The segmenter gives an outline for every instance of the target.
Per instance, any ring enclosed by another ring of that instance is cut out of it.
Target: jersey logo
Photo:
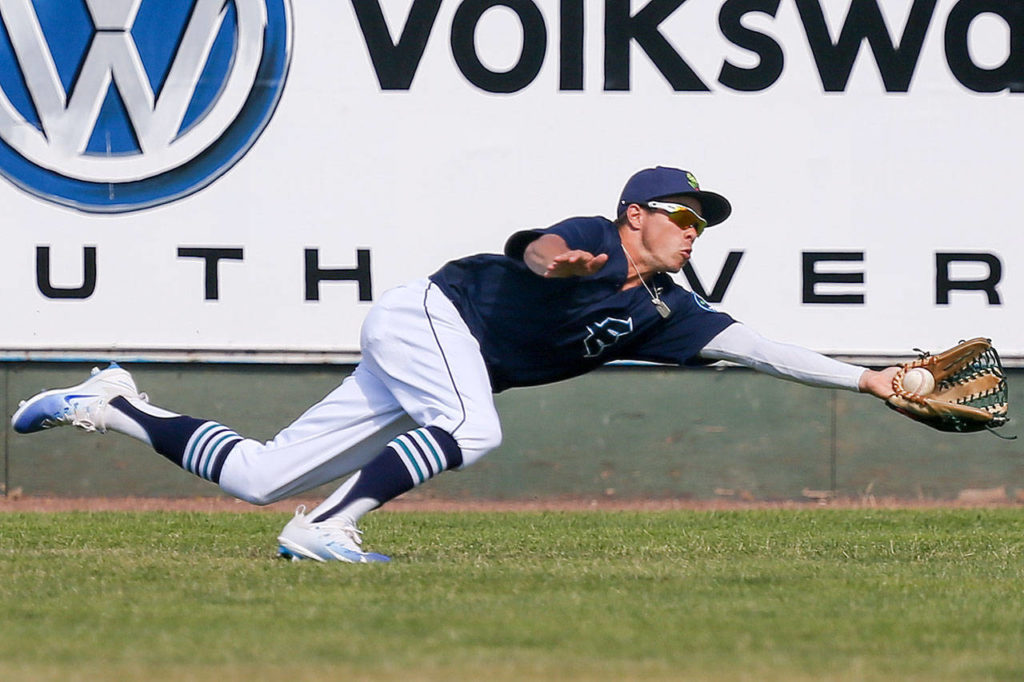
[[[625,320],[609,317],[603,321],[586,327],[588,334],[584,339],[585,353],[584,357],[590,358],[599,356],[608,348],[633,331],[633,322],[631,317]]]
[[[0,173],[22,189],[48,201],[89,212],[121,213],[159,205],[191,194],[217,179],[245,154],[268,123],[283,90],[291,52],[290,0],[83,0],[0,0]]]
[[[715,308],[708,303],[705,299],[695,292],[690,292],[694,300],[699,307],[709,312],[718,312]]]

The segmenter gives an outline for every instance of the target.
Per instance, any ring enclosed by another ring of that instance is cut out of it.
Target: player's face
[[[694,242],[698,235],[698,230],[693,226],[681,227],[673,222],[664,210],[646,210],[642,212],[641,241],[650,267],[657,271],[666,272],[678,272],[690,260]],[[691,196],[667,197],[661,201],[681,204],[689,207],[700,214],[702,206],[699,200]]]

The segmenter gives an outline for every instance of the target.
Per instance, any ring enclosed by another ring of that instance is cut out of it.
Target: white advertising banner
[[[1024,4],[1015,0],[325,0],[0,0],[0,355],[7,359],[110,356],[251,360],[356,358],[363,315],[384,290],[466,254],[500,251],[508,234],[576,215],[612,215],[621,186],[633,171],[658,164],[682,167],[734,203],[733,217],[704,234],[681,281],[767,336],[846,356],[910,355],[913,347],[937,349],[971,336],[990,336],[1008,359],[1024,359],[1024,244],[1017,212],[1024,159]]]

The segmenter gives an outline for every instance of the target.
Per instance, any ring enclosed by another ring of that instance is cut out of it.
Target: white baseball
[[[926,395],[932,392],[935,387],[935,381],[933,376],[928,370],[918,367],[908,370],[904,375],[902,383],[904,389],[911,393],[922,395]]]

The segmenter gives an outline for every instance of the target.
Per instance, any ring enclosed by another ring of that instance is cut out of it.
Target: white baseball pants
[[[396,436],[419,426],[437,426],[451,434],[461,448],[465,467],[501,444],[501,429],[486,368],[477,343],[451,301],[426,278],[386,292],[368,314],[361,333],[362,362],[343,383],[266,444],[247,438],[235,447],[224,464],[219,483],[226,492],[255,504],[267,504],[338,479],[363,467]]]

